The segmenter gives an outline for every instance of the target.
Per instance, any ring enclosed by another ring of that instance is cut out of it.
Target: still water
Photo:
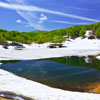
[[[34,60],[20,61],[2,61],[3,64],[0,67],[2,69],[6,70],[15,74],[19,76],[24,77],[31,80],[45,84],[49,86],[65,89],[70,90],[80,91],[84,91],[84,87],[88,86],[88,85],[96,82],[100,82],[100,61],[96,59],[93,57],[78,57],[72,56],[74,57],[70,57],[54,58],[38,60]]]

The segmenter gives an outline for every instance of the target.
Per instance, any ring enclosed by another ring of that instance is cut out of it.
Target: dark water
[[[19,76],[24,77],[28,79],[42,83],[50,86],[64,89],[71,90],[78,90],[80,87],[80,91],[86,86],[92,83],[99,82],[100,82],[100,61],[92,57],[87,57],[89,58],[83,57],[64,57],[60,58],[53,58],[41,60],[37,60],[23,61],[2,61],[3,65],[0,66],[0,68],[6,70],[15,74]]]

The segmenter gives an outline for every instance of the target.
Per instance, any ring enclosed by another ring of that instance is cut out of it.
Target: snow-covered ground
[[[95,57],[99,60],[100,60],[100,56]]]
[[[22,95],[28,97],[30,97],[36,100],[100,100],[100,94],[82,93],[76,92],[72,92],[54,88],[49,87],[33,81],[25,79],[26,78],[22,78],[14,75],[6,71],[0,69],[0,91],[6,91],[16,93],[18,95]]]
[[[23,50],[17,50],[13,49],[16,47],[12,46],[7,47],[10,49],[4,49],[1,45],[0,48],[0,60],[22,60],[37,59],[48,58],[55,57],[72,56],[82,56],[95,55],[100,54],[100,40],[96,39],[92,40],[90,40],[86,38],[84,39],[78,38],[74,40],[72,39],[69,40],[71,41],[67,41],[62,44],[66,47],[62,48],[52,48],[54,49],[47,48],[50,43],[40,44],[34,44],[34,43],[30,45],[23,44],[24,48],[25,47]],[[6,91],[15,93],[19,95],[24,95],[24,96],[33,98],[36,100],[100,100],[100,95],[98,94],[94,94],[84,93],[74,92],[66,91],[59,89],[55,89],[41,84],[30,80],[16,76],[6,71],[0,69],[0,91]],[[98,58],[99,60],[99,57]]]
[[[71,56],[80,56],[95,55],[100,54],[100,40],[96,39],[90,40],[86,38],[85,39],[81,39],[80,37],[74,40],[70,39],[70,41],[67,41],[62,44],[66,47],[62,48],[52,48],[54,49],[47,48],[50,43],[40,44],[34,44],[34,43],[30,45],[24,44],[23,45],[25,48],[22,50],[15,50],[14,48],[16,47],[12,46],[7,47],[10,49],[5,49],[1,47],[3,46],[0,46],[0,60],[22,60],[37,59],[47,58],[56,57]]]

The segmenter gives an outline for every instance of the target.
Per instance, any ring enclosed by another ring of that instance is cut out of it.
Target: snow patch
[[[25,79],[26,78],[22,78],[14,75],[6,71],[0,69],[0,91],[5,91],[12,92],[18,95],[21,95],[32,98],[36,100],[100,100],[100,95],[98,94],[87,93],[73,92],[63,90],[49,87],[33,81]]]
[[[64,47],[62,48],[49,48],[47,47],[51,44],[50,43],[38,44],[33,43],[29,45],[25,44],[23,44],[23,46],[26,47],[21,50],[15,50],[15,47],[11,46],[7,47],[10,49],[5,49],[0,46],[0,60],[26,60],[37,59],[48,58],[57,57],[72,56],[80,56],[95,55],[100,54],[100,41],[99,39],[95,39],[91,40],[86,38],[84,39],[81,38],[83,37],[79,37],[75,39],[70,39],[70,41],[65,41],[63,44]]]
[[[99,60],[100,60],[100,56],[95,57]]]

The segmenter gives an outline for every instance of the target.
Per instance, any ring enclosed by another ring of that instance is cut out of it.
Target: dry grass
[[[1,97],[0,96],[0,100],[15,100],[13,99],[9,99]]]
[[[100,83],[94,83],[88,86],[89,92],[96,93],[100,93]]]
[[[100,54],[98,54],[94,57],[96,57],[100,56]]]

